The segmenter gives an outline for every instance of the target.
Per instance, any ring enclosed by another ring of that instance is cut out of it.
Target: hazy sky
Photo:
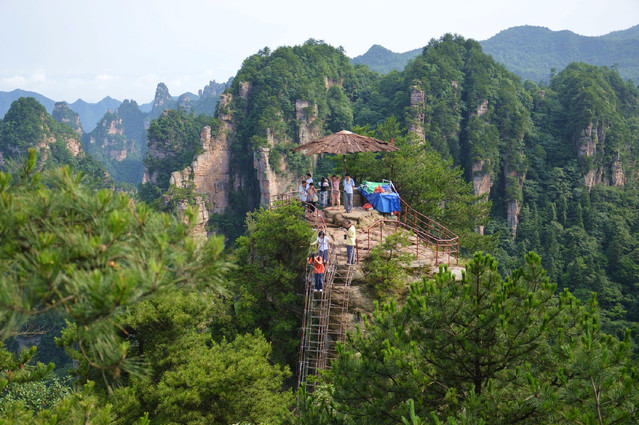
[[[152,99],[158,82],[165,82],[173,96],[203,88],[211,79],[223,83],[236,73],[245,58],[266,46],[273,50],[282,45],[299,45],[311,37],[344,48],[349,58],[363,54],[375,43],[397,52],[403,52],[425,46],[429,40],[449,32],[482,41],[504,29],[521,25],[543,26],[555,30],[569,30],[582,35],[595,36],[639,25],[639,0],[392,0],[324,0],[320,1],[280,0],[0,0],[0,91],[9,91],[19,88],[38,92],[55,100],[75,101],[78,97],[93,103],[108,95],[120,100],[131,99],[144,104]]]

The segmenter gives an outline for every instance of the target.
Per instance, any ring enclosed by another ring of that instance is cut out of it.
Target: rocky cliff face
[[[200,99],[204,99],[221,95],[224,90],[229,86],[232,79],[231,79],[226,83],[218,83],[214,80],[209,82],[210,83],[203,88],[198,91],[198,95]]]
[[[64,143],[68,151],[75,157],[83,152],[82,146],[78,135],[73,133],[70,134],[66,133],[61,133],[55,130],[48,122],[46,112],[40,116],[43,133],[41,139],[38,141],[36,146],[42,156],[43,161],[47,159],[52,144],[60,140],[64,141]]]
[[[190,233],[199,244],[204,242],[208,236],[206,226],[210,216],[204,200],[201,196],[195,197],[195,205],[198,209],[197,216],[195,219],[196,223]],[[184,220],[186,220],[184,211],[189,207],[189,203],[187,201],[178,203],[175,213]]]
[[[241,185],[241,178],[237,170],[231,170],[231,137],[234,133],[234,126],[228,115],[219,115],[222,122],[216,134],[212,134],[211,127],[205,126],[201,132],[200,141],[203,153],[197,156],[191,165],[182,170],[173,172],[170,177],[170,184],[182,188],[193,188],[195,192],[202,195],[195,198],[198,209],[198,215],[196,226],[193,231],[194,235],[199,238],[206,238],[206,226],[211,213],[224,213],[228,206],[228,196],[231,189],[231,181]],[[149,154],[162,155],[163,153],[157,151],[157,147],[149,144]],[[145,180],[153,182],[156,176],[148,176],[145,172]],[[230,100],[230,95],[222,100],[227,104]],[[183,205],[182,210],[187,206]]]
[[[128,138],[125,132],[125,122],[116,109],[116,113],[107,113],[98,123],[96,127],[92,132],[88,134],[87,143],[89,151],[99,157],[105,157],[115,161],[122,161],[128,157],[135,155],[139,157],[141,152],[140,146],[142,141],[139,135],[135,138],[139,139]]]
[[[52,113],[52,117],[59,122],[64,123],[70,126],[73,130],[77,132],[80,137],[84,134],[80,118],[80,115],[69,108],[69,104],[66,102],[56,102],[54,109]]]
[[[507,220],[512,232],[514,238],[516,234],[519,221],[519,216],[522,204],[519,199],[510,197],[507,201]],[[505,182],[511,187],[507,187],[507,192],[513,189],[519,193],[521,193],[526,176],[525,173],[513,171],[509,171],[507,166],[504,167],[504,172],[507,177]]]
[[[484,167],[488,160],[482,160],[477,162],[473,163],[471,170],[473,188],[473,192],[477,195],[485,195],[488,197],[494,182],[491,173],[484,172]],[[480,226],[477,230],[480,234],[484,234],[484,226]]]
[[[605,164],[603,160],[607,153],[606,138],[606,134],[608,130],[608,126],[601,124],[591,123],[579,133],[576,138],[576,143],[577,155],[581,162],[586,166],[587,170],[584,175],[584,185],[589,188],[601,183],[607,185],[620,186],[624,186],[626,179],[622,162],[618,151],[614,153],[615,161],[609,165]]]
[[[174,106],[174,102],[170,94],[167,86],[163,83],[159,83],[157,86],[152,109],[151,112],[151,116],[155,117],[159,116],[167,109],[172,109]]]
[[[135,184],[139,184],[142,177],[142,160],[145,148],[146,134],[144,127],[144,115],[140,110],[136,102],[131,100],[125,100],[114,112],[108,111],[98,122],[94,130],[84,136],[83,141],[88,152],[104,165],[116,181],[121,181]]]
[[[424,123],[425,115],[425,101],[426,103],[425,93],[417,86],[413,86],[411,89],[410,102],[410,106],[412,114],[412,118],[409,127],[409,131],[412,132],[418,136],[420,140],[425,141]]]
[[[193,108],[190,97],[187,93],[180,95],[180,96],[177,101],[177,108],[183,110],[190,113]]]
[[[172,172],[169,183],[178,187],[188,187],[193,186],[195,191],[205,195],[211,206],[211,213],[224,213],[228,205],[228,194],[230,187],[232,172],[230,165],[231,161],[230,139],[228,137],[228,130],[232,130],[232,124],[223,121],[222,127],[216,136],[212,136],[210,126],[204,127],[201,134],[201,145],[204,152],[195,159],[190,166],[180,171]]]
[[[110,113],[105,115],[92,132],[88,136],[88,148],[89,152],[94,152],[98,151],[102,153],[108,158],[118,161],[121,161],[126,158],[128,150],[135,147],[128,143],[123,135],[122,124],[122,119],[116,114]]]
[[[66,146],[69,151],[74,157],[79,155],[82,151],[82,148],[80,140],[75,138],[67,137],[65,141]]]
[[[170,183],[179,187],[187,187],[192,186],[197,193],[205,194],[212,213],[225,213],[229,207],[228,200],[229,191],[244,188],[246,173],[232,169],[231,164],[233,159],[231,145],[236,133],[236,125],[228,109],[233,100],[232,94],[222,94],[218,108],[218,117],[223,123],[213,136],[210,127],[204,127],[201,136],[201,144],[203,153],[198,156],[189,167],[171,174]],[[272,129],[267,129],[267,145],[256,149],[252,156],[252,163],[259,191],[259,205],[266,206],[274,195],[295,190],[298,176],[293,174],[289,169],[285,151],[277,160],[277,169],[273,169],[272,164],[274,160],[271,156],[278,145],[298,143],[286,138],[277,137]],[[322,126],[317,123],[318,110],[316,105],[311,105],[308,101],[297,100],[295,104],[296,117],[298,132],[297,137],[300,144],[308,142],[321,135]],[[252,86],[247,82],[240,82],[239,87],[240,98],[247,99]],[[149,155],[158,156],[162,155],[152,141],[149,141]],[[156,176],[145,174],[144,182],[154,182]]]
[[[292,144],[293,140],[281,139],[275,138],[273,129],[267,129],[267,136],[268,147],[262,147],[254,152],[253,165],[256,171],[259,184],[260,194],[260,206],[268,206],[273,196],[284,193],[296,191],[297,183],[299,177],[289,170],[286,159],[286,153],[279,158],[277,172],[272,169],[270,155],[275,146],[279,144]],[[318,110],[316,105],[310,105],[308,101],[297,100],[295,103],[298,133],[297,135],[300,145],[311,141],[321,136],[322,125],[318,125],[317,118]]]

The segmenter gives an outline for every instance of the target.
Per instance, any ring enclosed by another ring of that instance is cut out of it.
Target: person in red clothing
[[[308,263],[314,265],[314,275],[315,279],[314,286],[314,290],[322,292],[323,288],[323,283],[325,268],[323,259],[321,255],[317,254],[309,257]]]

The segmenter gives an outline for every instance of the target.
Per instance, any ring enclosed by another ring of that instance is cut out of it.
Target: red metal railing
[[[416,259],[425,259],[430,254],[425,248],[429,248],[434,255],[435,264],[438,265],[444,262],[450,266],[453,261],[457,266],[459,258],[459,236],[436,221],[417,211],[400,198],[402,210],[397,219],[380,219],[367,228],[359,232],[361,236],[357,238],[355,250],[358,264],[360,260],[360,250],[370,251],[373,247],[384,240],[384,232],[385,226],[392,225],[392,234],[401,228],[414,234],[411,240]],[[307,205],[306,210],[306,219],[316,232],[327,230],[323,214],[318,208],[313,208],[313,212]],[[270,209],[279,204],[287,205],[299,201],[297,192],[289,192],[276,195],[270,199]],[[389,234],[390,228],[386,228],[386,234]]]
[[[306,219],[315,231],[316,235],[320,231],[326,231],[326,224],[324,219],[324,215],[318,208],[307,203],[304,203],[305,213]],[[279,206],[292,204],[293,203],[301,203],[298,196],[298,192],[288,192],[286,193],[278,194],[270,198],[269,209],[273,209]]]
[[[459,237],[444,226],[415,210],[402,200],[402,211],[397,219],[380,219],[359,233],[363,235],[358,239],[358,251],[361,249],[369,251],[376,245],[382,242],[385,237],[402,229],[409,233],[409,239],[416,259],[427,259],[433,253],[436,266],[444,262],[450,266],[453,261],[457,266],[459,255]]]
[[[293,192],[288,192],[275,195],[270,198],[269,203],[269,208],[271,209],[277,205],[275,204],[280,204],[287,205],[293,202],[300,202],[298,196],[298,192],[292,191]]]

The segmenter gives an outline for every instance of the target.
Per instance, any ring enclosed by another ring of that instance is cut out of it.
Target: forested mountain
[[[168,88],[164,83],[158,84],[154,100],[149,106],[147,112],[143,112],[135,101],[126,99],[115,108],[106,111],[93,130],[83,135],[82,139],[85,150],[104,165],[116,182],[132,185],[138,185],[142,180],[144,170],[143,161],[147,148],[147,138],[146,131],[151,120],[159,117],[165,110],[176,109],[186,112],[205,114],[209,116],[213,115],[221,92],[228,84],[220,84],[212,81],[197,95],[186,93],[177,98],[170,95]],[[76,121],[72,105],[57,103],[56,109],[53,116],[59,121],[71,124],[77,128],[82,124]]]
[[[104,165],[115,181],[136,184],[141,182],[143,171],[142,162],[146,149],[146,140],[145,121],[146,115],[141,112],[135,101],[126,100],[113,112],[107,112],[98,123],[94,130],[84,136],[83,141],[86,151],[93,156]]]
[[[192,110],[197,114],[213,115],[220,95],[230,83],[231,79],[225,83],[218,83],[211,80],[207,86],[200,90],[198,95],[188,92],[176,97],[169,96],[163,104],[157,106],[156,113],[151,115],[154,119],[165,109],[171,109],[180,105],[187,110]],[[86,131],[93,131],[105,114],[114,112],[122,102],[108,96],[96,103],[89,103],[79,99],[70,104],[65,102],[70,110],[79,114],[82,127]],[[17,89],[10,92],[0,92],[0,118],[8,111],[12,102],[22,97],[33,97],[46,108],[47,112],[52,115],[57,102],[38,93]],[[138,106],[144,114],[151,112],[158,99],[158,94],[156,90],[156,96],[153,102]],[[167,94],[169,89],[161,82]]]
[[[412,59],[419,55],[422,49],[417,49],[402,53],[395,53],[379,45],[373,45],[367,52],[362,55],[352,58],[350,63],[367,65],[372,70],[383,74],[391,72],[393,70],[402,70],[408,63]]]
[[[181,176],[177,186],[192,187],[215,204],[214,211],[226,214],[213,220],[223,229],[231,223],[242,224],[232,217],[266,202],[274,194],[293,189],[292,181],[311,167],[307,158],[291,154],[290,148],[318,136],[350,127],[404,144],[407,153],[387,156],[386,165],[367,155],[349,158],[348,166],[357,180],[391,178],[406,199],[422,211],[454,228],[468,249],[493,249],[505,267],[513,269],[529,248],[540,253],[552,279],[586,299],[589,292],[617,286],[610,298],[600,294],[601,302],[618,313],[603,316],[608,330],[634,325],[634,290],[627,277],[621,278],[608,251],[608,217],[595,222],[600,228],[595,238],[585,236],[585,227],[569,229],[573,224],[568,218],[578,202],[592,214],[593,202],[585,200],[593,193],[629,193],[636,190],[639,112],[637,87],[621,78],[615,70],[576,63],[555,74],[550,85],[522,84],[520,79],[483,52],[478,42],[449,35],[431,43],[403,72],[380,76],[362,67],[350,65],[343,53],[312,41],[302,46],[261,52],[247,59],[219,108],[220,125],[213,130],[223,139],[210,139],[221,150],[211,156],[206,150],[172,153],[176,158],[185,155],[180,165],[158,167],[165,175],[155,182],[162,191],[168,187],[169,176],[176,172]],[[433,159],[409,148],[418,142],[458,167],[476,201],[471,201],[459,185],[457,195],[422,180],[418,185],[410,170]],[[214,188],[195,175],[207,174],[202,167],[217,161],[222,164]],[[591,279],[571,280],[572,269],[582,264],[594,267]],[[564,238],[567,245],[589,241],[589,250],[561,249],[550,238]],[[624,214],[625,219],[614,224],[631,236],[635,219]],[[490,205],[491,223],[480,209],[472,212],[462,205]],[[460,197],[456,208],[432,208],[452,201],[455,195]],[[622,252],[634,251],[634,236],[629,238]],[[161,149],[154,154],[162,158],[166,153]],[[597,208],[610,208],[607,200]],[[490,204],[477,203],[483,196]],[[473,230],[485,231],[484,239]],[[195,132],[189,139],[197,144]]]
[[[300,46],[265,49],[247,58],[218,104],[215,119],[187,111],[191,100],[174,101],[165,85],[159,86],[149,127],[144,177],[137,200],[106,190],[95,193],[61,169],[36,172],[34,152],[22,168],[0,176],[0,218],[0,302],[4,336],[28,331],[38,315],[53,312],[68,321],[58,342],[76,362],[75,379],[85,392],[46,393],[46,407],[20,404],[33,399],[23,381],[41,384],[48,367],[33,365],[34,351],[12,354],[0,348],[0,409],[16,421],[43,423],[52,416],[106,423],[180,423],[393,424],[636,423],[639,418],[639,378],[636,371],[639,283],[639,89],[613,69],[575,62],[556,72],[548,84],[523,81],[485,52],[478,42],[449,34],[430,42],[404,70],[383,75],[351,63],[342,50],[312,39]],[[457,280],[446,266],[437,271],[411,263],[409,274],[390,252],[362,266],[361,275],[382,276],[383,283],[362,279],[359,294],[384,301],[375,312],[359,308],[353,315],[358,325],[312,393],[292,394],[299,342],[305,267],[313,234],[300,205],[265,208],[275,195],[290,191],[307,171],[316,177],[341,171],[341,157],[308,158],[290,150],[297,145],[345,128],[395,143],[397,152],[349,155],[346,168],[356,181],[391,179],[404,199],[419,211],[461,234],[463,274]],[[3,153],[38,145],[45,138],[39,129],[58,126],[36,102],[28,99],[17,103],[0,125]],[[127,124],[126,114],[144,115],[133,101],[104,119],[99,140],[116,151],[136,144],[114,136],[142,131]],[[64,130],[77,141],[77,134],[65,124]],[[221,238],[207,233],[225,233],[228,249]],[[196,223],[204,238],[193,238]]]
[[[39,168],[52,168],[57,166],[68,165],[72,170],[83,172],[102,185],[110,185],[112,181],[101,164],[83,150],[79,134],[68,125],[57,121],[47,112],[44,106],[37,102],[34,98],[26,97],[14,101],[0,124],[0,166],[5,165],[12,161],[22,161],[27,155],[28,149],[35,149],[39,156]]]
[[[80,98],[71,104],[66,103],[71,110],[80,115],[82,126],[85,130],[94,128],[100,117],[110,110],[114,110],[119,106],[121,102],[107,96],[99,102],[95,103],[87,103]],[[38,93],[17,89],[10,92],[0,92],[0,116],[4,116],[9,109],[12,103],[22,97],[32,97],[45,107],[48,113],[52,114],[54,110],[56,102]]]
[[[491,221],[486,230],[488,234],[500,234],[500,248],[496,252],[505,269],[512,269],[529,249],[540,253],[552,279],[585,299],[595,290],[605,308],[604,320],[608,330],[616,329],[618,336],[627,325],[636,328],[636,292],[633,285],[635,275],[629,269],[635,245],[634,200],[638,198],[637,171],[639,132],[639,91],[635,85],[622,79],[615,70],[578,63],[571,64],[553,77],[549,86],[524,83],[483,52],[477,42],[447,36],[430,44],[402,73],[389,75],[381,79],[355,115],[361,124],[375,125],[384,116],[396,114],[402,124],[462,168],[477,194],[488,194],[492,202]],[[623,248],[613,243],[624,235]]]
[[[108,96],[96,103],[88,103],[81,99],[75,101],[69,105],[70,109],[78,113],[80,117],[83,127],[88,131],[94,129],[100,119],[104,114],[114,110],[119,107],[122,102]]]
[[[543,27],[521,26],[504,30],[489,39],[480,42],[484,51],[510,70],[524,79],[529,79],[535,82],[548,82],[553,69],[559,71],[570,63],[575,61],[615,68],[624,79],[639,80],[639,26],[597,37],[582,36],[569,31],[553,31]],[[402,70],[410,60],[418,56],[421,48],[402,53],[395,53],[380,46],[374,45],[363,55],[353,58],[351,62],[363,64],[380,73],[386,73],[392,70]]]
[[[85,133],[84,132],[79,114],[72,110],[70,108],[67,102],[56,102],[54,109],[51,115],[56,121],[69,125],[73,130],[81,136]]]
[[[639,82],[639,32],[636,26],[624,31],[618,31],[609,36],[591,37],[582,36],[569,31],[552,31],[544,27],[522,26],[502,31],[488,40],[481,42],[484,51],[521,77],[535,82],[548,81],[553,69],[559,71],[572,62],[585,62],[593,65],[613,67],[617,70],[622,78]]]
[[[12,103],[22,97],[31,97],[35,99],[44,106],[47,112],[52,113],[55,105],[55,101],[48,98],[38,93],[17,89],[10,92],[0,92],[0,116],[4,116],[10,108]]]

